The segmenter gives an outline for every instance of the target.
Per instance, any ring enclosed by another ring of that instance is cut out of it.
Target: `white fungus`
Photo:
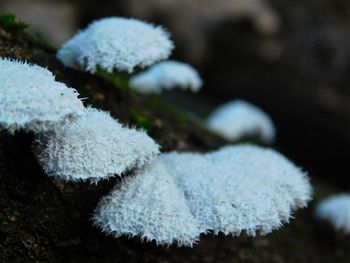
[[[244,137],[251,136],[258,136],[264,143],[270,143],[274,141],[276,132],[274,124],[268,114],[267,114],[259,108],[243,100],[235,100],[218,107],[209,117],[207,121],[207,125],[210,130],[217,133],[227,139],[232,141],[236,141]]]
[[[63,121],[71,117],[79,115],[83,113],[84,109],[83,105],[75,89],[68,88],[65,84],[55,81],[54,75],[48,70],[42,67],[24,62],[8,59],[0,59],[0,129],[6,129],[11,133],[21,129],[28,131],[39,132],[47,131],[55,124]]]
[[[153,66],[144,72],[138,74],[132,77],[130,81],[130,86],[136,90],[141,93],[159,93],[163,90],[170,90],[176,88],[188,89],[194,92],[199,91],[203,83],[197,71],[193,67],[188,64],[176,61],[165,61],[157,64]]]
[[[135,19],[118,17],[111,17],[102,19],[91,23],[85,30],[81,31],[63,45],[61,49],[57,52],[57,57],[67,66],[73,67],[78,65],[91,72],[95,72],[99,67],[110,72],[114,70],[123,71],[130,73],[137,67],[143,68],[151,65],[158,61],[169,57],[173,48],[173,44],[169,37],[169,33],[159,26],[156,27],[152,25]]]
[[[350,194],[340,194],[338,195],[332,196],[324,200],[316,207],[315,212],[316,217],[320,219],[325,220],[329,222],[333,225],[335,229],[343,231],[348,235],[350,232]]]
[[[254,146],[230,146],[208,154],[171,152],[159,155],[153,162],[144,167],[133,176],[125,180],[105,198],[100,203],[95,211],[94,222],[105,231],[117,237],[123,235],[138,236],[148,241],[153,241],[161,245],[168,245],[173,244],[190,246],[198,239],[200,234],[211,232],[215,234],[238,235],[243,232],[255,237],[256,233],[266,234],[280,227],[290,219],[292,211],[306,206],[311,197],[311,188],[307,176],[291,162],[275,151]]]
[[[136,177],[128,177],[107,196],[100,201],[99,207],[94,219],[95,224],[101,227],[106,232],[118,237],[124,235],[132,237],[139,236],[142,240],[151,241],[155,241],[159,245],[168,245],[174,243],[181,245],[190,246],[199,238],[200,231],[194,218],[183,196],[183,192],[177,186],[168,170],[169,169],[162,161],[155,161],[151,168],[146,168],[141,174]]]
[[[120,175],[130,169],[136,167],[140,167],[154,158],[159,153],[159,146],[145,132],[124,127],[109,115],[108,113],[91,108],[88,108],[85,115],[76,120],[57,127],[52,131],[38,139],[36,150],[38,159],[44,170],[47,174],[60,179],[73,181],[88,180],[95,182],[101,179],[105,179],[115,175]]]

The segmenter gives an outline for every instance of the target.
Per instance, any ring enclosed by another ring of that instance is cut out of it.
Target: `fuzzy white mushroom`
[[[290,220],[292,211],[306,206],[311,197],[311,188],[307,176],[303,172],[287,159],[275,151],[254,146],[245,146],[230,146],[208,154],[171,152],[159,155],[154,161],[136,173],[136,175],[123,181],[119,187],[115,189],[101,201],[96,210],[94,216],[95,223],[105,231],[117,237],[123,235],[139,236],[149,241],[153,240],[162,245],[169,245],[173,243],[180,245],[192,245],[201,233],[213,232],[214,234],[223,233],[227,235],[238,235],[242,232],[255,236],[257,232],[265,235]]]
[[[47,174],[60,179],[73,181],[84,180],[88,180],[95,182],[101,179],[105,179],[115,175],[120,175],[130,169],[136,167],[140,167],[154,158],[159,153],[159,145],[154,142],[145,132],[124,127],[114,119],[106,112],[100,111],[92,108],[88,108],[85,115],[76,120],[57,127],[52,131],[47,134],[40,137],[35,148],[38,159],[44,170]]]
[[[215,171],[221,175],[217,178],[223,183],[220,183],[222,190],[233,205],[234,203],[239,212],[239,216],[229,216],[229,220],[221,231],[225,233],[229,232],[240,233],[236,230],[241,229],[253,236],[258,230],[261,234],[266,234],[278,228],[290,220],[292,211],[305,207],[311,198],[312,190],[309,180],[305,173],[298,167],[282,155],[274,150],[250,145],[241,145],[239,146],[229,146],[208,155],[210,161],[217,170]],[[240,220],[233,220],[232,218],[240,218]]]
[[[158,63],[147,70],[132,77],[130,81],[130,86],[139,92],[147,94],[150,93],[161,93],[162,90],[170,90],[175,88],[188,89],[194,92],[199,91],[202,86],[203,82],[200,77],[197,71],[193,67],[188,64],[176,61],[170,61],[172,60]]]
[[[12,133],[18,130],[23,129],[28,131],[39,132],[47,131],[55,124],[71,117],[79,115],[83,113],[84,109],[83,105],[75,89],[69,88],[63,83],[55,81],[54,75],[48,70],[42,67],[24,62],[8,59],[0,59],[0,129],[6,129]]]
[[[63,45],[61,49],[57,52],[57,57],[67,66],[73,67],[79,65],[88,71],[95,72],[99,66],[110,73],[114,70],[123,71],[130,73],[137,67],[143,68],[151,65],[158,61],[169,57],[173,48],[173,44],[169,37],[169,33],[159,26],[156,27],[152,25],[135,19],[118,17],[111,17],[98,20],[90,24],[85,30],[81,31]]]
[[[102,228],[104,232],[114,235],[116,237],[126,235],[131,237],[138,236],[143,240],[150,241],[154,241],[159,245],[168,245],[174,243],[181,245],[190,246],[199,238],[200,232],[197,223],[192,215],[181,190],[177,186],[172,176],[169,172],[169,168],[162,161],[156,161],[151,168],[145,169],[142,174],[124,179],[121,185],[117,186],[111,193],[100,201],[98,209],[94,217],[94,223]]]
[[[270,143],[274,141],[276,132],[275,127],[269,115],[254,105],[242,100],[236,100],[218,107],[208,118],[207,123],[208,128],[227,139],[232,141],[236,141],[247,136],[258,136],[264,143]]]
[[[324,200],[316,207],[315,212],[315,216],[320,219],[328,221],[333,225],[335,229],[343,231],[347,234],[350,234],[350,194],[341,194],[332,196]]]

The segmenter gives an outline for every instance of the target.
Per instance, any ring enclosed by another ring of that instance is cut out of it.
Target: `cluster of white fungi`
[[[222,233],[236,236],[243,232],[253,236],[257,233],[266,234],[288,222],[294,210],[306,206],[311,197],[311,186],[305,173],[276,151],[256,146],[229,146],[210,153],[159,153],[160,146],[143,131],[125,127],[108,113],[89,106],[84,107],[77,91],[56,80],[49,70],[36,65],[9,59],[0,59],[0,128],[12,134],[18,130],[33,132],[36,137],[33,149],[46,174],[65,181],[88,181],[95,182],[115,176],[123,176],[128,170],[132,173],[114,187],[111,193],[101,200],[95,211],[94,222],[104,231],[117,237],[122,235],[135,236],[164,245],[192,246],[203,233]],[[147,70],[131,78],[131,87],[144,93],[158,93],[163,89],[178,87],[198,92],[203,82],[195,69],[184,63],[173,61],[160,61],[168,58],[174,46],[164,28],[133,19],[114,17],[95,21],[62,46],[57,55],[64,65],[93,73],[101,69],[111,74],[122,71],[129,73],[156,64]],[[266,142],[274,138],[274,126],[266,114],[239,101],[231,110],[237,118],[244,116],[254,124],[241,123],[244,128],[232,128],[231,118],[221,112],[216,114],[221,118],[220,124],[230,128],[221,133],[229,139],[236,139],[243,133],[257,132]]]

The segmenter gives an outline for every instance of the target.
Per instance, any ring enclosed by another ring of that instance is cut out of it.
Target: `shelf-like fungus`
[[[316,207],[315,212],[315,216],[319,219],[327,221],[336,229],[350,235],[350,194],[340,194],[338,195],[332,196],[324,200]]]
[[[193,67],[188,64],[176,61],[165,61],[157,64],[153,66],[144,72],[138,74],[132,77],[130,81],[130,86],[136,90],[141,93],[161,93],[162,90],[170,90],[175,88],[188,89],[196,93],[202,86],[203,82],[198,73]]]
[[[106,197],[102,199],[95,212],[94,222],[106,232],[118,237],[122,235],[137,236],[149,241],[154,241],[158,244],[165,245],[173,244],[190,246],[198,239],[200,234],[211,232],[215,234],[221,233],[237,236],[244,232],[254,237],[257,233],[266,234],[278,228],[290,220],[292,211],[306,206],[311,197],[311,188],[307,176],[291,162],[275,151],[254,146],[230,146],[209,154],[171,152],[159,155],[154,161],[140,170],[133,176],[125,180]]]
[[[81,31],[63,45],[61,49],[58,51],[57,56],[65,65],[70,67],[79,66],[90,72],[95,72],[99,67],[109,72],[113,72],[114,70],[132,73],[135,68],[144,68],[169,57],[173,48],[173,44],[169,37],[169,33],[161,27],[146,23],[135,19],[118,17],[111,17],[102,19],[91,23],[85,30]]]
[[[192,215],[185,199],[184,200],[182,190],[178,188],[174,178],[169,172],[169,168],[161,161],[155,161],[151,168],[145,169],[141,174],[136,177],[128,177],[107,196],[100,201],[99,208],[94,219],[95,224],[101,227],[105,233],[110,233],[116,237],[126,235],[131,237],[138,236],[143,240],[150,241],[155,241],[159,245],[168,245],[174,243],[181,245],[190,246],[199,238],[200,232],[199,228],[195,219]]]
[[[274,141],[276,132],[275,127],[269,115],[257,107],[243,100],[235,100],[219,107],[208,117],[207,124],[208,128],[227,139],[232,141],[236,141],[245,137],[256,136],[265,143],[270,143]]]
[[[154,142],[145,132],[129,128],[125,128],[107,113],[93,108],[87,108],[85,115],[74,121],[56,127],[50,132],[39,137],[35,149],[39,161],[46,173],[59,179],[75,181],[83,180],[88,180],[95,182],[101,179],[105,179],[115,175],[120,175],[130,169],[136,167],[140,167],[154,158],[159,153],[159,145]]]
[[[53,125],[62,122],[75,116],[81,115],[84,111],[83,105],[75,89],[69,88],[63,83],[55,81],[54,75],[48,70],[42,67],[24,62],[7,59],[0,59],[0,130],[5,129],[12,133],[21,129],[26,131],[39,132],[43,132],[51,129]]]

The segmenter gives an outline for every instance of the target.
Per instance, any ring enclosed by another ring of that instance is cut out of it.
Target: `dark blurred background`
[[[67,1],[61,0],[0,0],[0,12],[10,12],[31,25],[30,31],[42,35],[58,47],[79,29],[96,19],[108,16],[126,16],[138,18],[163,25],[171,32],[177,47],[172,58],[190,63],[199,69],[205,82],[204,90],[198,94],[179,92],[164,95],[167,100],[184,108],[203,118],[218,104],[237,98],[245,99],[261,107],[272,116],[278,131],[277,146],[291,158],[311,173],[314,178],[321,177],[337,183],[348,190],[350,180],[347,174],[350,154],[350,77],[349,73],[350,57],[350,1],[345,0],[104,0]]]

